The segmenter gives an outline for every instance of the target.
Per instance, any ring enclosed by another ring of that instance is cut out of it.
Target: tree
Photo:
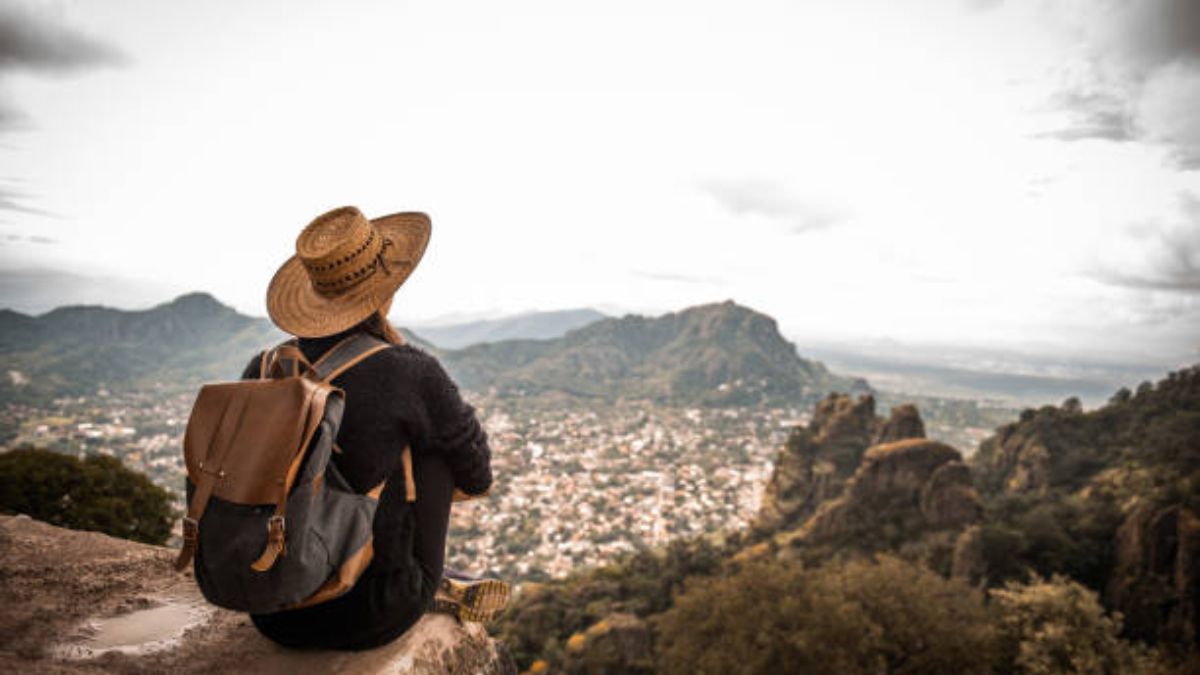
[[[173,519],[171,495],[141,474],[127,469],[116,459],[108,456],[92,455],[83,460],[42,449],[20,448],[0,455],[0,512],[26,514],[36,519],[68,528],[98,531],[115,536],[151,544],[164,544],[169,536]]]
[[[1047,580],[1036,576],[1027,584],[1013,582],[991,592],[994,609],[998,614],[1003,671],[1036,675],[1079,673],[1111,675],[1127,673],[1150,672],[1153,662],[1144,650],[1120,639],[1121,623],[1119,617],[1107,615],[1094,592],[1066,577],[1056,575]]]
[[[691,585],[659,619],[658,661],[664,673],[927,673],[934,672],[989,673],[994,653],[994,630],[980,594],[961,582],[946,579],[925,568],[886,555],[874,562],[858,561],[809,570],[794,564],[773,561],[750,564],[730,575]]]

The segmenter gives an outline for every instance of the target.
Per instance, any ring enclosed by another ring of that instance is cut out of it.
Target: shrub
[[[171,495],[143,475],[125,468],[116,458],[96,455],[81,459],[41,449],[21,448],[0,455],[0,513],[23,513],[42,521],[69,528],[98,531],[114,536],[152,544],[164,544],[169,536],[173,519]]]
[[[1027,584],[1011,582],[1001,589],[990,592],[1000,632],[1001,663],[1005,672],[1045,675],[1065,673],[1109,674],[1151,672],[1156,667],[1146,650],[1118,638],[1121,628],[1120,618],[1106,614],[1096,594],[1080,584],[1065,577],[1056,575],[1048,580],[1037,577]]]
[[[988,672],[994,653],[994,631],[980,594],[959,582],[946,579],[922,567],[888,556],[874,562],[860,561],[808,570],[792,564],[771,561],[748,565],[733,574],[692,585],[658,621],[658,657],[661,673],[857,673]]]

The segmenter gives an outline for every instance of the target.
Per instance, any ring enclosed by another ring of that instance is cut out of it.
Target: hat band
[[[389,238],[384,238],[378,252],[368,263],[356,270],[332,279],[311,279],[313,286],[317,293],[325,297],[333,297],[341,294],[372,277],[378,269],[382,268],[386,274],[391,274],[384,257],[384,251],[393,244]]]

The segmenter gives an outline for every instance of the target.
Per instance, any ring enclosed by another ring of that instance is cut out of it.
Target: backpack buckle
[[[273,567],[278,557],[286,554],[285,543],[285,520],[282,515],[276,514],[269,517],[267,524],[267,542],[264,551],[256,561],[251,564],[251,568],[259,572],[265,572]]]
[[[276,547],[281,555],[286,552],[285,545],[285,519],[283,515],[276,514],[271,516],[268,520],[267,526],[269,546]]]

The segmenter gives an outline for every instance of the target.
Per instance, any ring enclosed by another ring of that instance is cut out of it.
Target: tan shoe
[[[507,606],[511,596],[511,588],[508,583],[495,579],[484,579],[469,581],[462,581],[443,577],[435,599],[435,610],[451,613],[462,621],[477,622],[481,623],[490,621],[500,614]],[[457,606],[456,614],[449,605]]]

